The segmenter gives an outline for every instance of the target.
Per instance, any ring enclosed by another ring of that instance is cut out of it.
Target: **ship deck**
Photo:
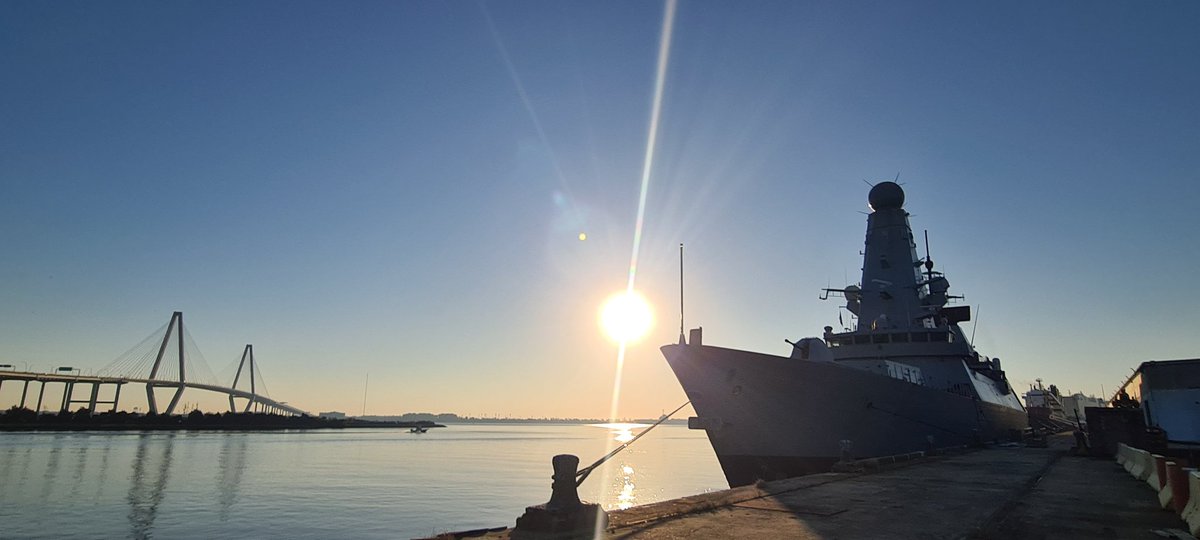
[[[611,512],[604,538],[675,539],[681,538],[798,539],[871,538],[915,539],[920,538],[1160,538],[1169,531],[1184,531],[1187,526],[1174,513],[1160,510],[1154,492],[1110,460],[1068,456],[1069,436],[1053,438],[1049,448],[1004,447],[925,459],[868,473],[827,473],[742,487]],[[550,538],[545,536],[508,529],[474,533],[473,538]],[[452,533],[439,538],[466,538]]]

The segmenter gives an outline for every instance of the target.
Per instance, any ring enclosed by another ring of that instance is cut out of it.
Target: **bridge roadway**
[[[112,404],[115,411],[121,385],[129,383],[138,383],[153,387],[179,388],[180,386],[226,394],[232,398],[250,399],[250,403],[258,403],[268,408],[299,416],[312,416],[308,412],[270,398],[247,391],[222,386],[186,381],[182,384],[177,381],[167,381],[137,378],[74,375],[0,370],[0,387],[8,380],[25,381],[25,387],[22,394],[20,406],[24,407],[29,382],[39,382],[42,386],[40,390],[44,391],[45,383],[63,383],[67,385],[67,392],[71,392],[75,384],[93,384],[90,400],[73,400],[69,394],[64,396],[62,410],[67,410],[72,403],[88,403],[90,410],[95,411],[96,404]],[[117,386],[116,395],[112,401],[97,401],[98,388],[104,384],[113,384]],[[39,391],[38,407],[40,411],[42,392]]]

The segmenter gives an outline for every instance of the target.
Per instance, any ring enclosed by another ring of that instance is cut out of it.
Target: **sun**
[[[644,336],[653,326],[654,320],[652,311],[648,302],[639,293],[622,291],[611,296],[605,301],[601,310],[600,321],[602,327],[609,338],[615,341],[624,343],[635,342]]]

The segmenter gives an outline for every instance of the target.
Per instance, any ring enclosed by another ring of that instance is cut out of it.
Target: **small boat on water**
[[[411,428],[410,428],[409,432],[412,433],[422,434],[427,432],[428,428],[421,426],[415,426]]]
[[[1008,382],[999,360],[978,354],[958,323],[970,320],[970,306],[950,306],[949,283],[943,273],[935,271],[926,240],[926,257],[918,257],[908,214],[903,208],[904,190],[895,182],[881,182],[871,188],[861,283],[840,289],[826,289],[823,298],[842,297],[858,325],[837,332],[827,325],[821,338],[810,337],[794,342],[788,357],[705,345],[700,328],[661,350],[699,416],[689,418],[689,428],[705,430],[730,486],[828,471],[840,459],[877,457],[1019,437],[1028,424],[1025,410]]]

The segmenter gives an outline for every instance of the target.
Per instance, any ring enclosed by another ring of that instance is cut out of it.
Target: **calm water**
[[[402,430],[337,430],[304,432],[0,433],[0,520],[3,538],[90,538],[157,537],[162,538],[281,537],[299,538],[366,537],[406,538],[453,530],[510,525],[526,506],[544,502],[549,498],[550,457],[559,453],[577,454],[584,467],[604,454],[608,442],[629,437],[630,431],[586,425],[455,425],[418,435]],[[703,432],[663,424],[611,460],[580,487],[581,497],[612,509],[726,488],[724,479]]]

